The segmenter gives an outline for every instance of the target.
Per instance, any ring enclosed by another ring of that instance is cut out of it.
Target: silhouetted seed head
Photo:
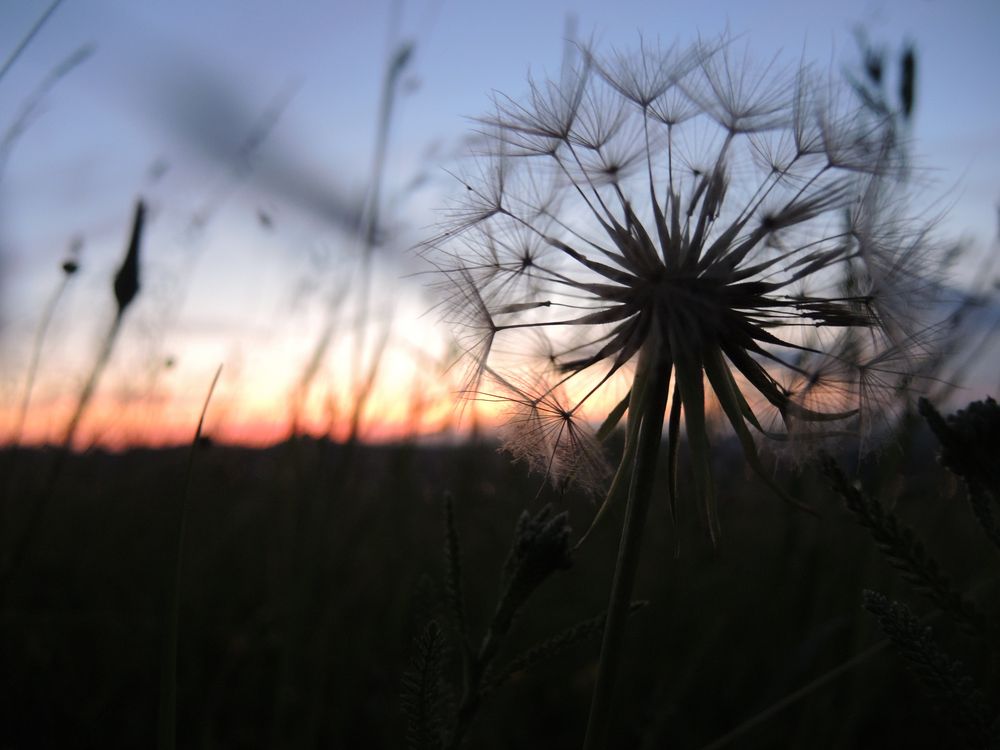
[[[130,240],[123,262],[114,279],[114,292],[118,310],[118,316],[122,315],[127,307],[135,298],[140,288],[139,279],[139,258],[145,211],[145,205],[141,199],[136,202]]]
[[[904,118],[909,119],[912,115],[914,104],[914,99],[916,72],[916,62],[915,51],[912,46],[907,46],[903,52],[900,65],[901,70],[900,83],[900,93],[901,111]]]
[[[84,244],[84,240],[80,235],[76,235],[71,239],[67,255],[61,264],[61,268],[66,276],[71,276],[79,270],[79,263],[78,259]]]
[[[1000,468],[997,464],[997,457],[1000,453],[1000,405],[988,396],[985,401],[977,401],[947,417],[942,417],[926,399],[921,399],[919,403],[920,412],[925,418],[941,444],[941,463],[952,472],[971,483],[979,483],[995,491],[1000,485]]]
[[[553,515],[552,505],[546,505],[533,517],[526,511],[519,517],[510,549],[502,571],[502,592],[490,626],[491,638],[501,637],[508,632],[515,616],[535,590],[556,571],[567,569],[572,565],[571,530],[566,512]]]
[[[575,478],[592,484],[602,461],[582,417],[601,419],[630,391],[639,354],[651,351],[670,370],[670,410],[683,416],[695,460],[703,461],[708,439],[690,440],[709,413],[721,414],[737,433],[750,463],[758,467],[754,437],[781,439],[864,435],[912,381],[912,374],[935,334],[917,315],[915,302],[930,303],[936,290],[936,247],[926,227],[906,214],[903,170],[890,116],[871,111],[851,88],[805,68],[793,71],[758,65],[724,38],[666,50],[644,43],[639,53],[602,57],[588,48],[554,81],[530,81],[526,100],[495,96],[494,111],[479,121],[485,143],[443,230],[424,250],[441,273],[448,319],[459,326],[470,362],[464,393],[482,399],[486,374],[498,385],[484,397],[506,400],[512,410],[505,437],[513,453],[558,481]],[[538,338],[546,339],[547,365],[524,355],[538,351]],[[670,419],[671,439],[679,439],[679,419]]]
[[[503,570],[506,592],[505,603],[512,613],[517,610],[534,590],[554,572],[567,569],[572,565],[570,537],[571,532],[566,511],[554,515],[552,505],[546,505],[533,517],[525,510],[518,519],[511,548]]]
[[[881,51],[866,49],[864,57],[864,67],[870,81],[877,86],[881,86],[883,71],[883,56]]]

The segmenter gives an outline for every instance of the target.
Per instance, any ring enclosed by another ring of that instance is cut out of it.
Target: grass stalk
[[[669,359],[654,336],[644,351],[640,369],[645,369],[647,377],[637,373],[636,382],[646,382],[645,393],[640,400],[641,412],[633,417],[641,419],[634,469],[628,495],[624,521],[604,631],[597,678],[592,697],[584,750],[597,750],[606,746],[610,722],[614,683],[621,663],[625,624],[628,618],[637,571],[642,537],[653,492],[672,368]]]
[[[62,446],[63,451],[67,452],[71,450],[77,431],[82,420],[87,411],[101,377],[107,366],[121,327],[123,316],[120,309],[116,314],[102,342],[98,355],[86,381],[78,397],[74,411],[70,418],[64,431]]]
[[[890,642],[883,639],[837,666],[829,670],[805,685],[795,690],[743,722],[733,729],[701,748],[701,750],[721,750],[742,737],[757,726],[766,722],[789,707],[845,674],[865,663],[886,649]]]
[[[42,318],[36,331],[23,395],[11,441],[11,445],[16,446],[20,445],[33,391],[36,376],[40,362],[42,349],[48,329],[59,301],[62,297],[71,277],[68,273],[63,275],[58,286],[44,308]]]
[[[0,68],[0,79],[2,79],[15,62],[61,4],[65,0],[54,0],[47,9],[42,13],[28,32],[19,42],[9,55]]]
[[[0,141],[0,177],[2,177],[8,159],[20,137],[26,132],[43,106],[45,99],[55,86],[73,70],[91,57],[97,48],[92,44],[84,44],[56,65],[31,92],[23,102],[17,115],[12,122],[5,130]]]
[[[370,301],[374,255],[379,239],[379,213],[391,122],[400,79],[413,53],[413,44],[404,42],[396,45],[389,61],[381,92],[376,139],[369,190],[365,202],[361,255],[356,277],[351,285],[358,289],[357,320],[354,336],[351,378],[355,406],[351,418],[349,442],[356,438],[370,386],[380,366],[384,342],[377,344],[367,374],[364,367],[365,343],[371,309]],[[342,286],[331,296],[326,311],[326,321],[299,380],[292,406],[292,437],[299,433],[303,417],[302,413],[314,380],[337,332],[336,317],[346,293]],[[388,335],[388,325],[382,339]]]
[[[158,750],[173,750],[176,746],[177,668],[180,593],[186,532],[189,510],[191,481],[194,458],[199,446],[208,407],[222,370],[221,364],[215,373],[202,408],[194,437],[189,452],[177,531],[173,577],[170,587],[166,627],[162,656],[161,681],[157,744]]]

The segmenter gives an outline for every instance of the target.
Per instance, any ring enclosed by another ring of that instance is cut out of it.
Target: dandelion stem
[[[642,409],[635,417],[641,419],[634,469],[628,497],[623,528],[608,609],[596,682],[592,698],[584,750],[597,750],[606,746],[611,713],[611,702],[616,675],[620,665],[625,626],[636,576],[643,532],[653,491],[672,367],[668,356],[657,336],[652,336],[643,352],[640,369],[647,369],[646,388],[640,402]],[[637,374],[636,382],[642,382]]]

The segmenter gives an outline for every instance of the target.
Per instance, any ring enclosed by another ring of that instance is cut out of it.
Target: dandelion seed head
[[[502,432],[507,449],[557,483],[569,478],[591,485],[608,474],[598,442],[585,417],[596,403],[608,413],[606,393],[622,387],[642,404],[640,361],[657,362],[691,440],[706,418],[706,399],[713,400],[756,468],[756,440],[773,437],[786,443],[850,435],[866,439],[896,411],[897,393],[911,389],[922,353],[934,340],[908,300],[916,294],[929,301],[937,290],[936,245],[929,227],[906,215],[898,139],[890,116],[867,108],[852,90],[803,66],[790,72],[774,60],[760,64],[726,38],[664,48],[641,39],[638,52],[602,55],[585,46],[556,81],[530,81],[524,100],[496,94],[493,113],[479,121],[488,144],[441,234],[424,251],[440,269],[453,321],[469,326],[474,392],[489,373],[489,398],[508,402],[513,410]],[[508,372],[527,338],[545,345],[533,348],[533,377]],[[671,439],[676,440],[679,420],[670,419]]]

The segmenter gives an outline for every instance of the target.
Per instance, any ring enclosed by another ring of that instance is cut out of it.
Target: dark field
[[[406,724],[398,699],[416,634],[434,617],[445,628],[442,494],[453,492],[469,618],[477,643],[496,603],[499,574],[519,512],[552,501],[581,533],[592,516],[588,499],[558,496],[487,445],[448,448],[352,447],[303,440],[262,451],[203,445],[194,458],[179,610],[178,746],[203,748],[282,747],[375,748],[405,746]],[[664,501],[653,507],[636,595],[650,604],[631,618],[613,730],[615,748],[701,748],[882,640],[877,624],[862,608],[862,588],[874,588],[911,603],[947,648],[980,678],[987,670],[982,650],[904,584],[814,467],[778,474],[779,482],[819,511],[819,518],[785,506],[745,470],[740,454],[719,450],[715,458],[724,538],[713,550],[696,507],[684,504],[675,536]],[[61,471],[38,531],[5,591],[0,619],[0,748],[139,748],[155,746],[163,638],[189,451],[180,449],[72,456]],[[727,748],[863,748],[956,747],[950,727],[890,646],[873,653],[740,735]],[[888,451],[863,473],[865,484],[915,528],[956,584],[996,613],[996,556],[970,514],[961,484],[936,463],[934,441],[922,425],[913,429],[905,449]],[[471,748],[576,748],[581,744],[600,643],[591,639],[514,678],[481,707],[465,745]],[[613,522],[585,544],[571,569],[553,575],[528,602],[499,658],[500,663],[556,630],[600,613],[606,605],[616,541]],[[55,453],[24,450],[2,454],[7,493],[2,528],[6,550],[49,479]]]

